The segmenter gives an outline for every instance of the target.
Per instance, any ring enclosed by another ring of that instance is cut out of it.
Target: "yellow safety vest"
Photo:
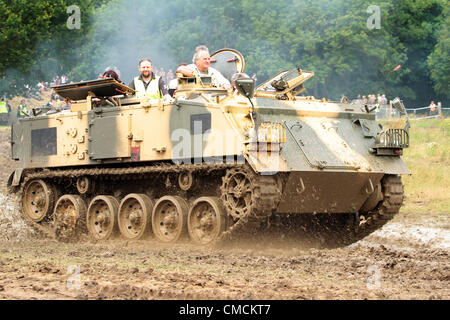
[[[136,92],[136,96],[139,98],[146,96],[152,99],[157,99],[162,98],[162,95],[160,91],[159,84],[159,76],[157,76],[153,79],[152,79],[146,89],[145,88],[144,82],[138,77],[134,77],[134,83]]]
[[[28,111],[29,112],[27,108],[26,107],[26,106],[19,105],[18,108],[20,117],[21,116],[23,116],[28,115]]]
[[[0,101],[0,114],[7,113],[9,113],[8,110],[7,106],[5,101]]]

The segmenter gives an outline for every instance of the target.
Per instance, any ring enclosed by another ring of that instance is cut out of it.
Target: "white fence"
[[[420,108],[412,109],[406,109],[408,113],[410,116],[410,120],[421,120],[425,119],[438,118],[442,116],[442,117],[448,115],[450,112],[450,108],[443,108],[440,106],[436,106],[434,111],[432,111],[430,106]]]
[[[409,116],[410,120],[419,120],[436,118],[443,117],[450,117],[450,108],[443,108],[438,104],[433,112],[430,106],[420,108],[412,109],[406,109]],[[390,105],[379,105],[375,113],[376,115],[376,119],[392,119],[399,118],[400,116],[399,112],[391,107]]]

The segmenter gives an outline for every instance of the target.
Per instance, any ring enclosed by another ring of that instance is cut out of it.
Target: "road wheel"
[[[95,183],[93,179],[86,176],[82,176],[84,177],[78,177],[76,183],[77,190],[80,194],[84,194],[93,193],[95,189]]]
[[[80,196],[76,195],[64,195],[60,197],[55,206],[54,215],[54,226],[56,239],[65,242],[77,240],[81,234],[85,231],[86,204]]]
[[[27,182],[24,188],[22,200],[22,211],[26,219],[29,219],[34,222],[40,222],[46,217],[53,211],[54,205],[56,198],[55,192],[50,184],[49,184],[43,180],[38,179]]]
[[[119,204],[117,200],[112,196],[99,195],[92,200],[87,211],[87,228],[89,233],[94,239],[99,240],[104,240],[112,238],[117,232],[117,215]]]
[[[225,229],[226,225],[226,218],[225,211],[218,198],[214,197],[201,197],[194,202],[189,212],[188,219],[188,231],[191,239],[197,244],[206,245],[215,242],[220,236]]]
[[[171,243],[175,242],[181,238],[186,232],[186,224],[189,207],[187,203],[183,198],[176,196],[164,196],[157,201],[154,207],[152,215],[152,227],[155,237],[162,242]]]
[[[120,203],[118,214],[118,223],[121,234],[127,239],[134,240],[143,238],[150,229],[151,217],[154,203],[146,194],[129,194]]]

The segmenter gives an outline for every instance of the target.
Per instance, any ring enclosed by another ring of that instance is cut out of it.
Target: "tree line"
[[[408,107],[421,107],[433,100],[448,102],[450,97],[450,33],[449,0],[389,0],[385,1],[367,0],[231,0],[223,2],[198,0],[171,0],[166,3],[154,0],[33,0],[4,0],[0,4],[0,93],[13,95],[22,93],[25,84],[35,84],[40,81],[48,81],[56,75],[67,74],[72,81],[93,79],[108,66],[117,66],[127,84],[137,72],[137,60],[148,55],[160,67],[175,69],[179,62],[191,62],[193,50],[198,44],[206,44],[212,52],[228,46],[242,52],[246,60],[246,73],[256,73],[260,82],[284,70],[298,67],[315,72],[314,78],[307,82],[307,94],[338,100],[342,94],[352,98],[360,94],[382,93],[392,98],[398,96],[404,99]],[[79,29],[68,28],[67,22],[70,16],[66,9],[72,5],[79,6],[81,23]]]

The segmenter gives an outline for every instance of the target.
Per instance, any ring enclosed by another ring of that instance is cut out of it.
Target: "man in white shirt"
[[[217,70],[209,66],[211,62],[209,51],[207,47],[203,45],[197,47],[194,54],[193,59],[193,63],[186,66],[181,66],[177,69],[176,73],[182,73],[184,76],[189,77],[193,76],[196,71],[200,75],[207,75],[212,77],[214,86],[223,88],[228,90],[232,89],[231,88],[230,82]]]

